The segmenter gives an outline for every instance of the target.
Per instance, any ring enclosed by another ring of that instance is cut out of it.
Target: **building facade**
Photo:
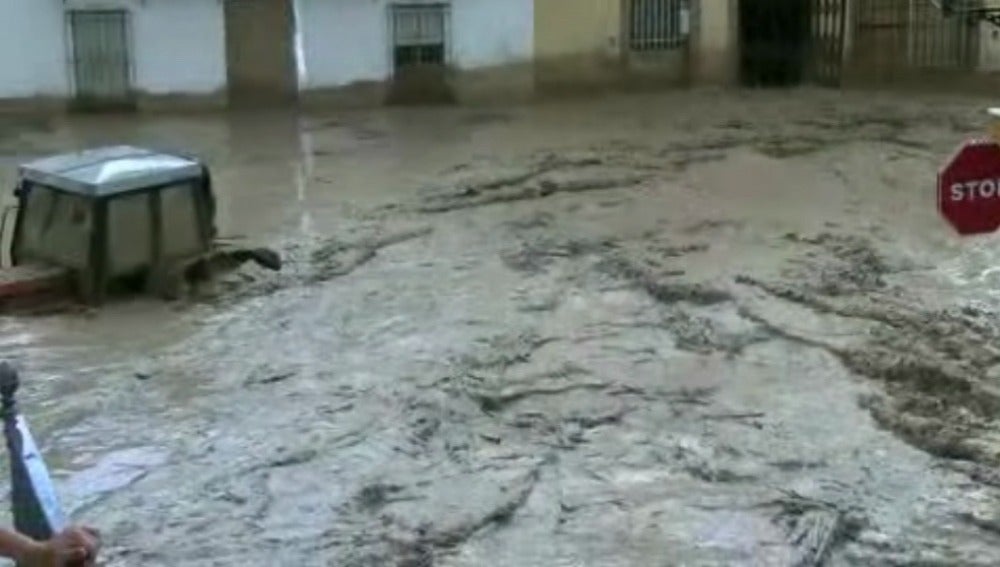
[[[645,82],[673,84],[686,82],[689,72],[692,20],[692,2],[688,0],[535,0],[536,85],[541,89],[580,88],[610,84]]]
[[[7,0],[4,4],[5,14],[0,19],[0,99],[15,101],[52,101],[58,104],[71,100],[83,105],[94,103],[133,105],[138,101],[177,97],[221,98],[227,83],[222,4],[213,0]]]
[[[643,85],[818,83],[833,86],[854,80],[925,81],[928,72],[958,78],[993,76],[1000,67],[1000,25],[943,13],[934,3],[907,0],[5,0],[0,21],[0,105],[9,100],[60,105],[131,107],[191,101],[200,106],[253,101],[334,101],[371,106],[383,103],[509,101],[552,90],[587,90],[595,87]]]
[[[331,0],[297,0],[299,79],[300,89],[306,97],[331,95],[359,100],[477,99],[490,96],[507,97],[520,95],[530,91],[532,61],[534,54],[534,0],[453,0],[447,1]]]
[[[699,18],[723,12],[715,7],[735,0],[706,3],[687,0],[7,0],[10,13],[0,20],[0,100],[71,102],[83,106],[133,106],[180,101],[219,104],[253,98],[319,100],[333,99],[350,103],[509,100],[530,96],[541,89],[651,80],[659,84],[676,84],[690,79]]]

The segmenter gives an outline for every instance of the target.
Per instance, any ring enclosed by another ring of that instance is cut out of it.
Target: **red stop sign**
[[[940,212],[960,234],[967,235],[993,232],[1000,228],[1000,145],[988,139],[973,139],[963,144],[949,161],[940,171],[938,177],[938,207]]]

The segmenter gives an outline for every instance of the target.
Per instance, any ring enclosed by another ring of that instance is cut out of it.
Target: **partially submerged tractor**
[[[114,146],[48,157],[22,165],[14,193],[18,203],[9,253],[12,266],[0,271],[0,302],[20,298],[68,294],[88,304],[100,304],[109,292],[123,288],[167,295],[173,283],[194,271],[204,276],[212,257],[222,255],[242,261],[253,260],[270,269],[281,269],[278,254],[266,249],[231,250],[220,247],[216,242],[215,201],[208,167],[196,158],[126,146]]]

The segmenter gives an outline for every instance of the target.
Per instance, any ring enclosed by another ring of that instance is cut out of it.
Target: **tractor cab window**
[[[164,257],[169,259],[187,257],[198,254],[204,249],[196,205],[197,187],[194,183],[187,183],[164,188],[161,192],[161,217],[163,225],[163,234],[162,251]]]
[[[31,257],[75,268],[84,268],[88,262],[88,254],[93,226],[93,213],[88,200],[79,196],[54,190],[40,185],[34,185],[28,188],[22,238],[21,254],[25,257]]]
[[[161,188],[125,194],[108,200],[108,231],[107,236],[109,277],[129,275],[160,260],[169,261],[190,257],[202,253],[203,245],[197,214],[195,183],[187,182]],[[159,200],[158,218],[154,217],[154,200]],[[154,242],[154,230],[159,226],[159,242]]]
[[[108,249],[107,264],[110,277],[128,274],[149,264],[152,253],[152,222],[150,202],[150,195],[147,191],[120,196],[108,201],[107,226],[107,243]]]

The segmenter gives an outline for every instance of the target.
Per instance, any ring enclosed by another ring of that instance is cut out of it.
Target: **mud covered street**
[[[710,565],[996,565],[1000,560],[1000,276],[997,238],[959,239],[935,212],[936,169],[965,137],[985,132],[987,100],[803,90],[782,92],[681,92],[508,108],[412,109],[288,116],[278,114],[8,121],[0,132],[1,179],[8,185],[20,160],[86,145],[121,142],[195,151],[213,166],[223,236],[262,242],[281,250],[287,266],[279,274],[247,267],[177,303],[135,299],[91,312],[0,319],[2,355],[24,370],[23,404],[73,517],[103,529],[109,566],[316,565],[400,567]]]

